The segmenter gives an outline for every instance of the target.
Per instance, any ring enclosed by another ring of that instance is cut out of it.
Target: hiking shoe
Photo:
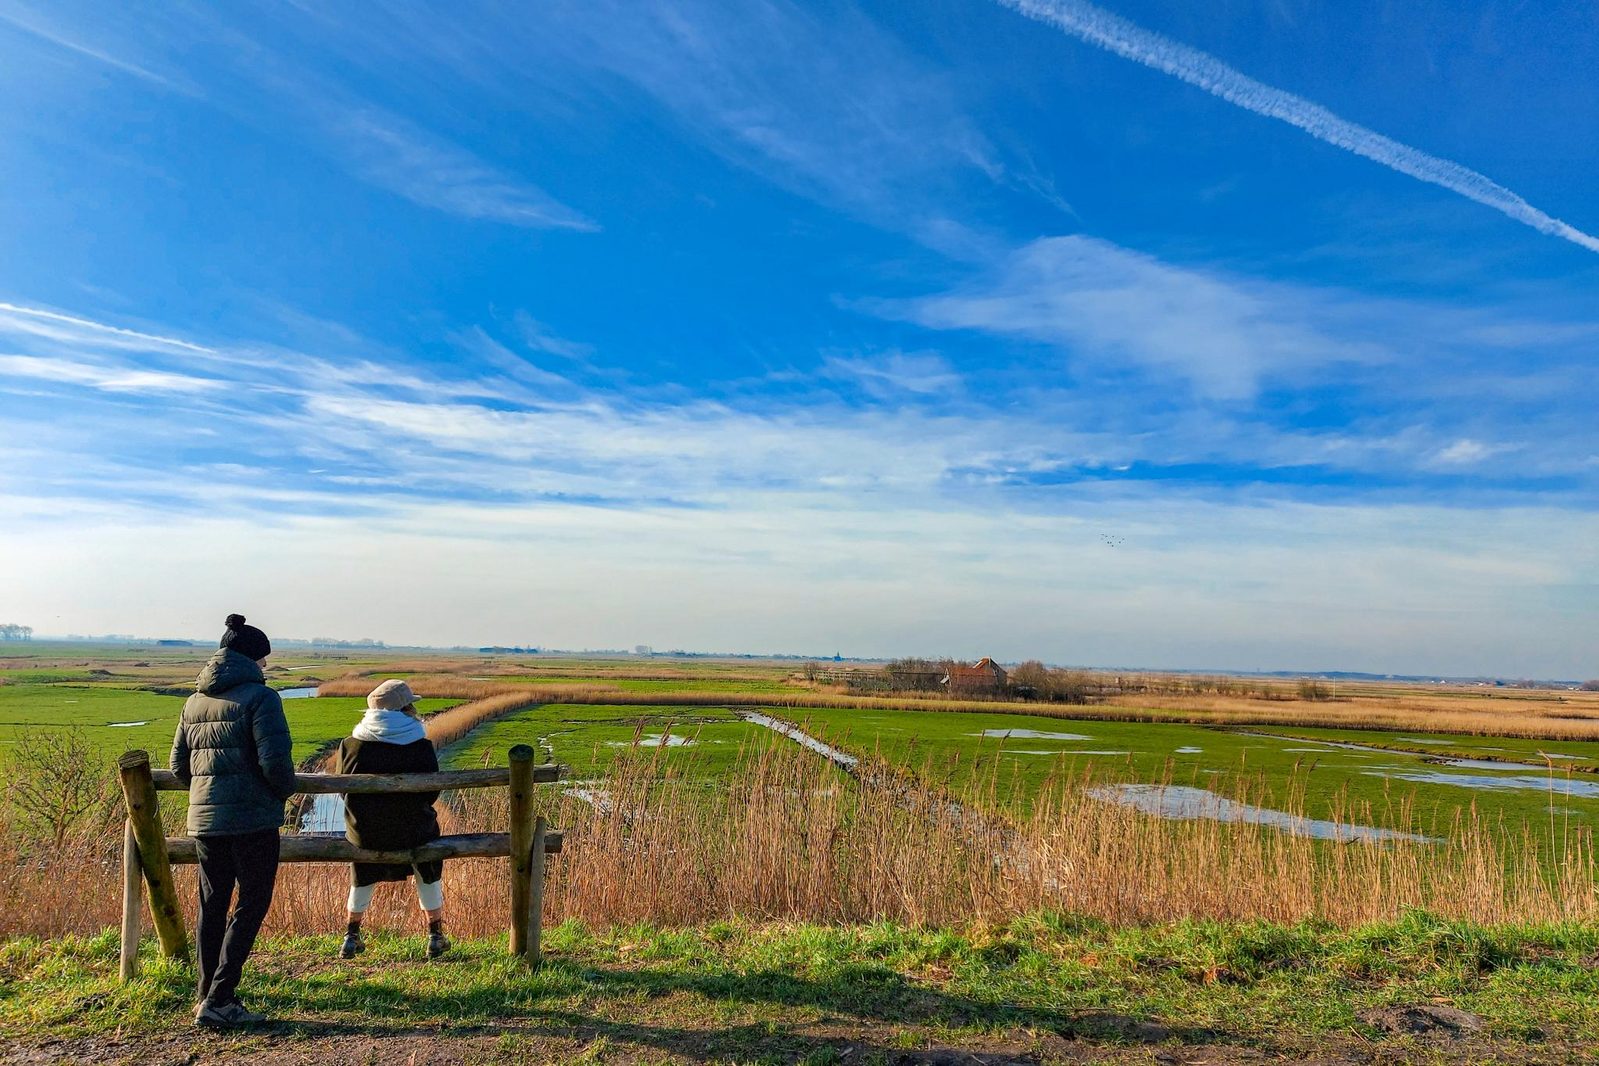
[[[259,1024],[267,1021],[266,1016],[249,1010],[236,998],[224,1004],[203,1004],[197,1014],[195,1021],[197,1025],[209,1028],[231,1028]]]
[[[362,937],[359,933],[348,933],[339,952],[339,956],[344,959],[350,959],[367,950]]]
[[[450,950],[451,945],[448,939],[441,933],[433,933],[429,935],[426,951],[427,958],[431,960],[438,958]]]

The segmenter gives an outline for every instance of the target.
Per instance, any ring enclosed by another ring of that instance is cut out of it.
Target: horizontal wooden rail
[[[511,854],[511,836],[502,832],[443,836],[416,849],[386,851],[359,849],[342,837],[284,834],[280,839],[280,862],[355,862],[411,864],[469,857],[505,857]],[[191,837],[166,837],[169,862],[176,864],[194,864],[198,862],[197,842]],[[545,834],[545,853],[554,853],[562,851],[562,833],[552,830]]]
[[[425,792],[503,786],[510,784],[510,769],[504,767],[423,773],[335,775],[331,774],[297,774],[295,793],[300,794],[349,794]],[[155,789],[167,791],[187,791],[188,786],[179,782],[170,770],[152,770]],[[564,768],[558,764],[540,764],[532,768],[533,782],[544,783],[558,781]]]

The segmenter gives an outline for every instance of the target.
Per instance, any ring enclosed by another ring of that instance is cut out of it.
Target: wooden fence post
[[[510,952],[516,956],[524,956],[529,950],[529,931],[533,868],[532,839],[534,825],[532,816],[534,751],[529,745],[516,745],[509,750],[510,847],[511,901]]]
[[[131,821],[126,819],[124,830],[122,918],[120,952],[120,980],[125,983],[138,975],[138,953],[141,934],[141,906],[139,853]]]
[[[536,968],[542,964],[542,916],[546,870],[545,841],[547,829],[547,819],[540,815],[535,822],[530,849],[531,867],[530,899],[529,903],[530,927],[527,955],[529,962]]]
[[[139,861],[149,893],[151,916],[164,956],[181,958],[187,954],[187,938],[173,880],[148,753],[134,749],[124,754],[118,760],[119,776],[128,811],[128,823],[134,837]]]

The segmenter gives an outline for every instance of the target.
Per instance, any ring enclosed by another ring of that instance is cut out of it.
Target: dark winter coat
[[[230,649],[221,649],[210,659],[197,679],[197,692],[186,701],[174,739],[169,763],[176,778],[189,787],[188,830],[193,836],[223,836],[250,833],[283,825],[284,803],[295,791],[295,769],[291,753],[291,738],[279,695],[266,685],[258,662]]]
[[[434,804],[439,792],[382,794],[350,794],[345,799],[346,837],[356,847],[371,850],[407,850],[435,840],[441,835]],[[348,774],[432,773],[440,769],[433,743],[425,738],[404,745],[345,737],[334,759],[334,773]],[[409,864],[353,864],[356,885],[403,880],[414,870]],[[442,862],[416,863],[415,871],[422,882],[435,882],[442,876]]]

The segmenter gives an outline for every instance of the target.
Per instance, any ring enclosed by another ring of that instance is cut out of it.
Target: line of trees
[[[32,639],[33,627],[25,625],[11,624],[0,624],[0,640],[13,641],[26,641]]]
[[[908,657],[890,661],[877,670],[836,672],[819,669],[815,664],[807,664],[805,675],[808,680],[842,683],[855,693],[932,693],[951,694],[945,680],[955,668],[970,668],[972,663],[961,660]],[[1003,687],[962,690],[958,694],[966,698],[994,698],[1076,703],[1088,703],[1092,697],[1103,695],[1102,685],[1088,672],[1049,667],[1038,661],[1027,661],[1009,670]]]

